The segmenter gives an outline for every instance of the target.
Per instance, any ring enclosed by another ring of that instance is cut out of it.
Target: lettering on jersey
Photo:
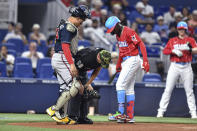
[[[119,47],[128,47],[128,45],[126,41],[118,41]]]
[[[132,41],[137,41],[136,37],[135,36],[134,34],[132,37],[131,35]]]
[[[183,50],[189,50],[189,48],[188,43],[184,43],[186,44],[177,44],[173,45],[174,49]]]
[[[82,62],[81,61],[80,59],[76,64],[77,64],[78,68],[82,68],[84,66]]]

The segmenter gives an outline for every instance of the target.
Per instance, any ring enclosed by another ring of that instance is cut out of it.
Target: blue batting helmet
[[[78,17],[84,20],[87,18],[91,18],[91,13],[87,6],[83,5],[81,5],[77,7],[72,7],[69,9],[69,13],[71,13],[71,16],[76,17]]]
[[[177,29],[183,29],[187,30],[188,28],[188,26],[186,22],[182,21],[177,24]]]
[[[105,27],[107,28],[107,32],[105,33],[111,33],[114,29],[117,23],[120,22],[119,18],[115,16],[112,16],[108,18],[105,23]]]

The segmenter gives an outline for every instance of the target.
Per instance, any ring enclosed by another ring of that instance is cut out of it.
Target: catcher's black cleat
[[[90,119],[86,117],[84,118],[79,118],[77,122],[79,124],[93,124],[93,121]]]

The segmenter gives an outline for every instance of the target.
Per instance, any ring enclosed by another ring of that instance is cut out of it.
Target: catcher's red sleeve
[[[74,63],[72,57],[72,55],[70,49],[70,44],[64,43],[62,43],[62,49],[67,60],[69,64],[73,64]]]

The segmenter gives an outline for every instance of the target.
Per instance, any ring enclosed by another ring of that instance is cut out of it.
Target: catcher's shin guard
[[[81,86],[79,82],[80,81],[75,80],[77,79],[75,78],[74,77],[72,86],[69,91],[66,91],[62,92],[61,96],[59,97],[55,106],[54,105],[54,110],[60,110],[60,108],[62,108],[64,104],[70,100],[72,96],[73,98],[78,92]]]

